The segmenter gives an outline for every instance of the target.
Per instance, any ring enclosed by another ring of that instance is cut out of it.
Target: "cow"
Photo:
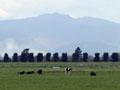
[[[22,71],[17,73],[20,75],[24,75],[25,73],[25,71]]]
[[[42,71],[44,70],[40,69],[36,72],[40,75],[44,72]]]
[[[72,68],[68,67],[66,67],[65,70],[65,74],[70,74],[72,70]]]
[[[26,71],[25,73],[28,75],[36,73],[33,71]]]
[[[92,71],[91,73],[90,71],[90,76],[96,76],[96,73]]]

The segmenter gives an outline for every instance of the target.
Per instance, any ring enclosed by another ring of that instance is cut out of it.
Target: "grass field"
[[[116,63],[112,63],[108,62],[109,63],[100,62],[102,63],[0,63],[0,90],[120,90],[120,62]],[[17,74],[19,71],[28,70],[33,70],[35,71],[39,69],[40,68],[44,69],[43,70],[43,75],[39,75],[35,74],[31,75],[25,75],[21,76]],[[66,67],[67,66],[71,66],[73,69],[72,73],[69,75],[65,75],[64,72],[64,67]],[[90,71],[96,71],[97,75],[96,77],[92,77],[89,75]],[[51,67],[58,66],[60,67],[60,70],[56,71]]]

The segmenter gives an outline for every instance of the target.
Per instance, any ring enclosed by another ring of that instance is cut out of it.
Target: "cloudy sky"
[[[117,22],[120,22],[120,0],[0,0],[0,19],[5,19],[20,18],[24,18],[34,16],[36,16],[48,13],[53,13],[55,12],[63,14],[67,14],[71,16],[76,18],[85,16],[89,16],[102,18]]]

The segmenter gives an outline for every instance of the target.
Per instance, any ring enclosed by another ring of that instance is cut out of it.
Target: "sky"
[[[102,18],[108,20],[114,21],[115,22],[119,22],[120,24],[120,0],[0,0],[0,19],[8,19],[23,18],[32,17],[45,14],[51,13],[55,13],[65,14],[75,18],[81,18],[79,17],[89,16],[93,17]]]

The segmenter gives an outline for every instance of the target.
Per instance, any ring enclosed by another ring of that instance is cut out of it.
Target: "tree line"
[[[101,55],[100,57],[100,53],[95,53],[95,55],[93,56],[90,55],[86,52],[82,53],[82,50],[78,47],[77,47],[74,52],[71,56],[66,53],[62,53],[62,54],[60,57],[58,52],[52,54],[49,52],[45,54],[47,55],[43,55],[43,53],[39,53],[35,56],[34,57],[34,53],[29,53],[28,50],[24,50],[21,54],[22,55],[18,55],[18,53],[14,53],[12,57],[9,57],[8,53],[5,53],[2,59],[3,60],[0,60],[2,62],[44,62],[42,61],[51,62],[91,62],[89,61],[98,62],[103,62],[101,61],[105,62],[110,61],[115,62],[119,61],[119,57],[120,57],[119,53],[115,52],[110,55],[109,54],[108,52],[103,53],[102,57]]]

